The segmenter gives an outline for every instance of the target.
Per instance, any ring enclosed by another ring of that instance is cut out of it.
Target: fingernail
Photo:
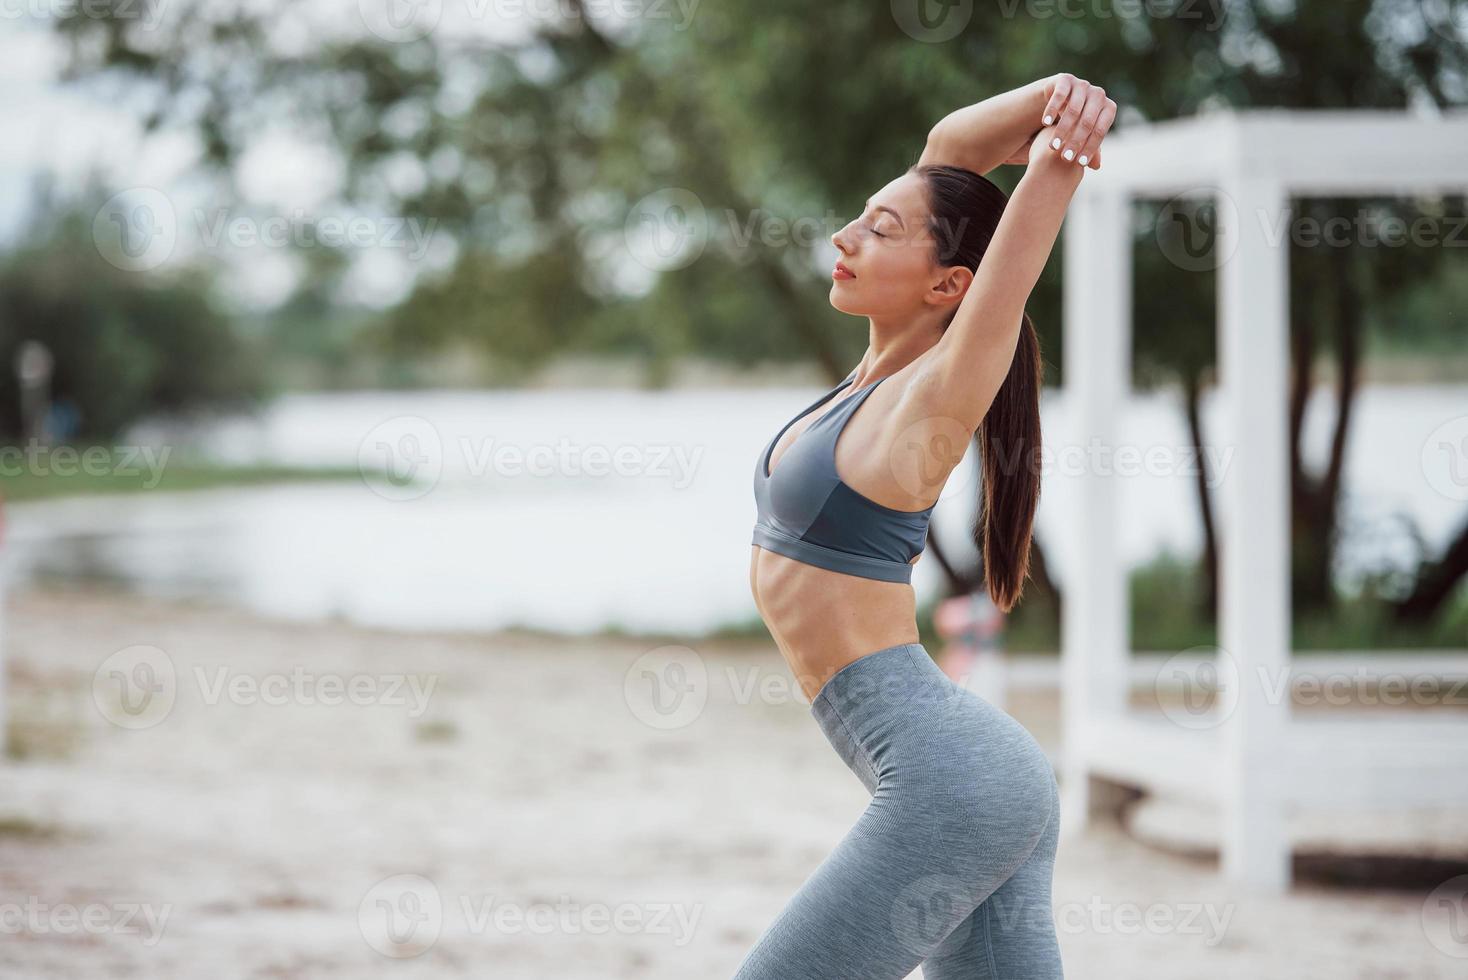
[[[1067,148],[1062,154],[1065,160],[1069,161],[1073,159],[1075,155],[1074,149]]]
[[[1078,160],[1078,164],[1082,166],[1086,166],[1089,161],[1088,155],[1081,155]]]
[[[1053,124],[1053,116],[1049,114],[1045,114],[1043,121],[1046,126]]]
[[[1050,145],[1052,149],[1060,149],[1061,141],[1059,137],[1055,137],[1051,142]]]

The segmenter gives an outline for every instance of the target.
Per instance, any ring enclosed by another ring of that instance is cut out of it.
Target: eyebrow
[[[880,205],[875,209],[878,211],[885,211],[893,215],[899,224],[905,229],[905,223],[899,213],[890,207]],[[870,199],[865,200],[865,208],[872,208]]]

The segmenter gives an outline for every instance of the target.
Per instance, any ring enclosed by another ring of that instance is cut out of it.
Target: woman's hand
[[[1100,169],[1100,144],[1113,124],[1117,109],[1116,103],[1106,96],[1104,89],[1068,73],[1059,73],[1048,80],[1049,97],[1041,119],[1044,147],[1081,166]],[[1034,144],[1024,147],[1025,157],[1022,162],[1033,162],[1035,158]]]
[[[1067,161],[1050,146],[1058,131],[1058,127],[1052,124],[1041,129],[1029,145],[1025,162],[1027,166],[1026,174],[1040,172],[1053,173],[1073,178],[1078,183],[1087,168],[1079,165],[1076,161]]]

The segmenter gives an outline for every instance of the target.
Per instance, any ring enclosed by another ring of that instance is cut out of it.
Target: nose
[[[854,222],[852,222],[842,228],[832,235],[830,240],[835,247],[844,255],[850,255],[852,251],[849,235]]]

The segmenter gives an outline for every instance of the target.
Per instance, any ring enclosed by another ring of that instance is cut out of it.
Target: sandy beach
[[[828,746],[773,646],[753,642],[697,643],[671,650],[642,641],[557,639],[520,634],[430,635],[267,620],[223,608],[93,593],[28,591],[7,596],[3,642],[8,680],[10,746],[0,796],[0,973],[7,977],[265,978],[468,977],[518,980],[727,978],[767,923],[852,824],[868,801],[864,789]],[[1062,841],[1054,886],[1067,978],[1432,979],[1464,976],[1468,947],[1446,948],[1421,890],[1362,890],[1301,883],[1280,897],[1241,894],[1220,881],[1213,861],[1164,853],[1107,822]],[[1022,691],[1009,708],[1052,753],[1057,746],[1057,696],[1044,689]],[[698,697],[669,705],[643,692],[645,672],[674,665],[704,674],[689,681]]]

